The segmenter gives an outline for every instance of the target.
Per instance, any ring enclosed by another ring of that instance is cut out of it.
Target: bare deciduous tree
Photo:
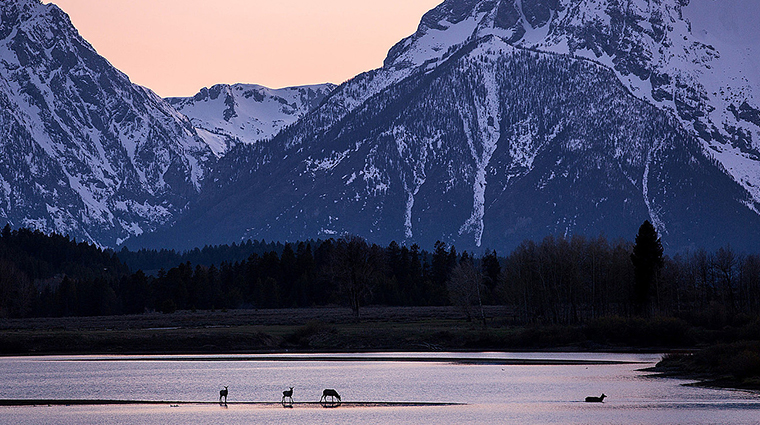
[[[473,264],[470,259],[463,261],[454,268],[447,283],[447,287],[451,302],[460,308],[466,316],[468,321],[472,321],[473,317],[473,307],[477,304],[479,308],[480,317],[485,327],[486,321],[483,309],[481,293],[481,287],[483,283],[483,275]]]

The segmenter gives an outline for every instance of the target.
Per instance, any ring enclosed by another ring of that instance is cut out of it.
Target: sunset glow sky
[[[115,66],[128,75],[133,82],[149,87],[162,96],[192,96],[201,88],[220,83],[255,83],[274,88],[327,82],[340,83],[364,71],[380,67],[387,52],[394,44],[415,31],[423,14],[444,0],[52,0],[68,14],[81,35]],[[760,43],[759,0],[692,0],[685,12],[697,32],[704,30],[731,44],[753,49]]]
[[[362,72],[381,66],[388,50],[397,42],[415,31],[423,14],[443,0],[120,0],[52,0],[68,14],[82,36],[115,66],[128,75],[133,82],[149,87],[162,96],[192,96],[202,87],[220,83],[255,83],[275,88],[287,86],[328,82],[340,83]]]

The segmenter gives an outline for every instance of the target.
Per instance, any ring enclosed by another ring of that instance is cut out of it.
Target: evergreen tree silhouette
[[[636,314],[641,315],[646,315],[649,305],[650,294],[652,286],[655,282],[659,272],[664,263],[663,256],[663,246],[656,230],[647,219],[640,227],[635,239],[635,243],[631,257],[634,268],[633,304]]]

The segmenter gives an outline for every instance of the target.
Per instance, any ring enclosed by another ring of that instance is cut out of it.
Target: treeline
[[[0,317],[104,315],[199,309],[288,308],[333,305],[349,305],[358,316],[362,305],[418,306],[457,305],[470,320],[484,320],[482,305],[508,305],[515,314],[505,320],[517,323],[575,324],[602,317],[658,316],[680,318],[694,324],[715,327],[745,323],[760,316],[760,255],[740,254],[727,247],[711,252],[699,250],[668,257],[662,254],[662,246],[654,228],[647,221],[639,230],[635,242],[582,237],[548,237],[539,242],[526,241],[504,257],[493,251],[477,258],[438,241],[430,253],[413,244],[410,248],[393,242],[384,248],[353,237],[279,245],[254,242],[226,247],[208,248],[212,252],[270,247],[269,251],[254,252],[244,259],[208,265],[187,261],[170,268],[160,268],[154,275],[129,270],[115,253],[55,235],[49,236],[27,230],[11,231],[7,226],[0,237]],[[149,257],[152,251],[140,251],[139,255]]]
[[[56,316],[71,315],[90,315],[107,314],[118,311],[112,307],[117,302],[113,284],[129,274],[129,269],[112,253],[86,243],[78,243],[65,236],[45,234],[41,232],[22,229],[13,231],[7,224],[0,235],[0,317]]]
[[[734,320],[749,320],[760,315],[760,256],[738,254],[729,247],[721,248],[715,252],[698,250],[664,258],[662,264],[650,285],[644,291],[643,307],[637,306],[635,271],[631,261],[632,243],[621,241],[610,244],[605,238],[587,239],[582,237],[562,238],[547,237],[540,244],[530,241],[522,244],[503,261],[504,269],[499,285],[503,303],[514,305],[524,322],[576,323],[588,319],[614,315],[626,317],[636,315],[678,317],[693,323],[717,328],[730,324]]]
[[[446,284],[448,272],[459,257],[454,248],[447,250],[443,244],[436,245],[437,250],[431,254],[414,245],[409,248],[392,243],[385,249],[355,237],[309,243],[285,244],[279,254],[274,250],[261,255],[254,253],[245,260],[207,266],[186,262],[168,270],[160,270],[154,278],[138,272],[124,280],[135,302],[128,303],[128,311],[137,312],[145,309],[169,312],[178,309],[289,308],[328,305],[349,305],[358,312],[359,306],[367,304],[400,305],[444,305],[448,303]]]
[[[146,311],[172,312],[179,309],[285,308],[324,305],[350,305],[356,310],[365,303],[396,305],[444,305],[448,303],[445,285],[449,270],[459,256],[453,247],[447,250],[443,243],[436,244],[436,253],[430,254],[417,246],[401,247],[396,242],[385,248],[369,244],[360,238],[280,244],[251,241],[239,245],[210,247],[180,254],[169,250],[131,252],[123,250],[116,254],[85,243],[78,243],[67,237],[23,229],[12,231],[7,225],[0,238],[0,317],[59,316],[86,316],[142,313]],[[134,273],[118,258],[123,254],[132,263],[155,267],[177,258],[192,258],[205,262],[226,252],[239,256],[244,251],[254,251],[243,261],[222,261],[216,265],[194,264],[188,260],[168,269],[159,268],[154,275],[138,270]]]
[[[589,239],[579,236],[568,238],[547,237],[540,244],[529,240],[523,243],[502,261],[504,267],[499,282],[500,302],[515,306],[523,322],[571,324],[606,316],[673,317],[683,319],[691,324],[717,329],[730,325],[743,325],[760,317],[760,254],[739,254],[728,246],[711,253],[703,249],[681,253],[671,257],[664,256],[661,243],[654,228],[648,221],[639,228],[635,244],[622,240],[611,243],[603,237]]]
[[[189,262],[195,265],[204,265],[208,266],[225,262],[235,262],[247,260],[253,254],[262,255],[266,253],[274,252],[280,255],[286,246],[282,243],[251,240],[245,242],[219,245],[210,245],[181,252],[171,249],[150,250],[144,249],[132,251],[125,247],[118,252],[118,258],[133,270],[141,270],[152,273],[162,269],[167,270],[178,265]],[[320,245],[322,241],[306,241],[314,246]]]

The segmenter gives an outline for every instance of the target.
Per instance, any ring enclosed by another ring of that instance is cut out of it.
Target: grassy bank
[[[0,321],[0,353],[6,355],[23,354],[124,353],[212,353],[235,352],[326,351],[413,350],[485,348],[495,336],[513,332],[511,328],[502,324],[509,313],[504,308],[492,308],[488,310],[489,317],[496,327],[487,329],[465,321],[458,310],[448,307],[423,307],[401,308],[369,307],[364,309],[358,321],[348,308],[323,308],[268,310],[202,311],[180,311],[170,314],[153,313],[140,315],[76,318],[44,318]]]
[[[714,330],[691,326],[679,319],[650,319],[604,318],[573,326],[529,326],[516,324],[511,311],[504,307],[490,307],[485,310],[488,326],[466,321],[460,311],[452,307],[366,307],[357,321],[348,308],[211,311],[180,311],[170,314],[155,313],[125,316],[0,320],[0,355],[54,354],[207,353],[357,351],[394,350],[407,351],[448,350],[544,350],[609,351],[681,349],[760,336],[760,325],[756,322]]]

